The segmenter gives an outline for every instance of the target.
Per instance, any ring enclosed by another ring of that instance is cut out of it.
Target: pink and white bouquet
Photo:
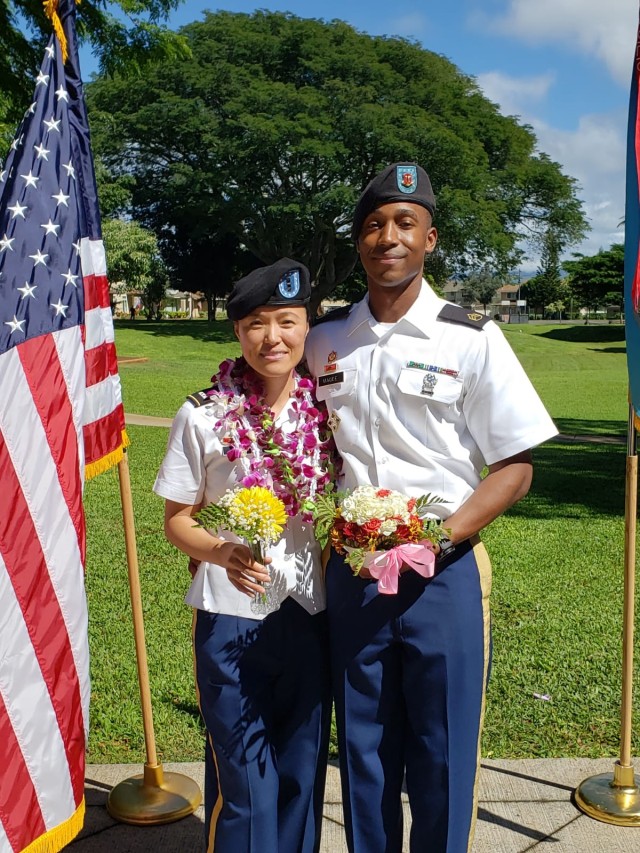
[[[315,521],[316,536],[323,547],[329,541],[337,552],[346,555],[346,561],[357,576],[364,566],[377,581],[380,593],[393,594],[397,593],[400,568],[405,564],[425,577],[433,576],[435,569],[434,547],[448,532],[439,519],[428,515],[431,507],[445,502],[442,498],[429,494],[417,498],[409,497],[397,491],[369,486],[361,486],[348,493],[326,493],[316,502]]]

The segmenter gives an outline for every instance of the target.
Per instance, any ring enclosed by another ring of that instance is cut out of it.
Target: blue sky
[[[576,250],[589,254],[623,239],[623,230],[617,226],[624,214],[625,141],[629,87],[638,17],[638,0],[461,0],[445,3],[440,0],[405,0],[396,7],[387,0],[353,0],[346,2],[299,0],[272,3],[230,2],[220,5],[204,0],[187,0],[173,14],[169,23],[174,28],[200,18],[205,9],[252,13],[256,9],[288,11],[301,17],[344,20],[360,31],[376,35],[398,35],[416,40],[427,49],[445,55],[464,72],[475,77],[487,96],[499,105],[504,113],[516,115],[535,129],[540,149],[562,164],[564,171],[577,179],[592,231]],[[89,55],[82,54],[84,76],[93,70]]]

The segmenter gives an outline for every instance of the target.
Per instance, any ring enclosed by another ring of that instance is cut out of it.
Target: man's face
[[[422,206],[403,201],[385,204],[370,213],[364,221],[358,240],[357,246],[361,261],[367,275],[369,285],[385,288],[405,286],[422,277],[425,254],[432,252],[437,242],[437,231],[431,224],[431,214]]]

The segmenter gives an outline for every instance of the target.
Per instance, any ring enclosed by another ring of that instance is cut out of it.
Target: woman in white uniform
[[[168,540],[199,564],[186,600],[194,607],[194,656],[199,703],[207,731],[205,762],[205,829],[207,850],[219,853],[310,853],[319,849],[330,715],[330,697],[325,596],[319,550],[305,503],[332,481],[332,456],[324,415],[312,398],[313,383],[297,374],[308,329],[309,273],[301,263],[285,258],[268,267],[260,268],[236,283],[226,307],[242,349],[242,359],[224,361],[208,389],[189,396],[174,420],[167,451],[153,490],[165,500],[165,533]],[[267,550],[266,566],[253,560],[250,548],[227,530],[213,536],[192,520],[200,508],[218,501],[229,488],[254,485],[265,486],[284,501],[288,518],[282,538]],[[278,609],[268,614],[254,612],[251,603],[266,583]]]

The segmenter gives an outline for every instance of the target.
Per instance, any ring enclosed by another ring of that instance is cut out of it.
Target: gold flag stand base
[[[575,791],[575,800],[578,807],[590,817],[603,822],[623,826],[640,826],[640,788],[636,779],[633,766],[622,766],[619,761],[614,763],[614,772],[595,775],[584,780]]]
[[[170,772],[165,774],[161,764],[153,766],[144,764],[144,773],[125,780],[117,785],[110,791],[107,802],[107,810],[112,817],[124,823],[147,826],[167,823],[179,820],[194,812],[200,804],[202,797],[199,787],[192,779],[182,774]]]

